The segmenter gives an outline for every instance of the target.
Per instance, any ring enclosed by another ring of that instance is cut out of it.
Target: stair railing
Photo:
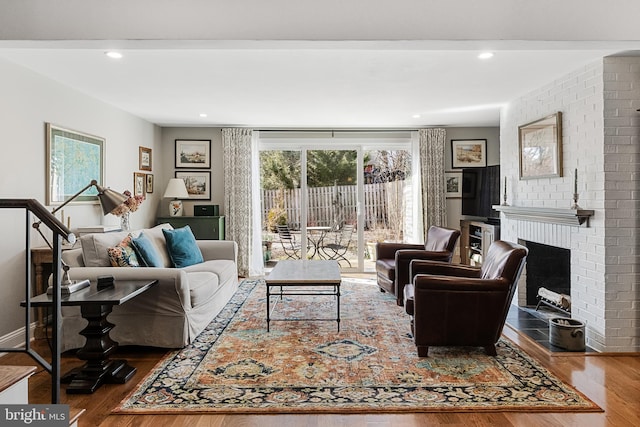
[[[75,240],[75,235],[40,203],[34,199],[0,199],[0,209],[24,209],[26,214],[25,241],[26,254],[25,301],[25,346],[21,348],[0,348],[0,352],[25,352],[51,374],[51,404],[59,404],[60,398],[61,321],[61,271],[62,267],[61,252],[62,238],[73,244]],[[53,288],[52,299],[52,349],[51,364],[31,347],[30,337],[31,315],[31,276],[31,252],[30,248],[31,234],[31,214],[38,218],[41,224],[45,225],[53,232],[52,251],[52,268],[53,272],[52,284]]]

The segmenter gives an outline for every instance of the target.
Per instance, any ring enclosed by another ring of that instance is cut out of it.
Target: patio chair
[[[351,224],[344,224],[341,230],[336,233],[333,241],[325,237],[324,242],[329,242],[321,246],[322,253],[327,259],[334,260],[343,260],[347,262],[350,268],[351,267],[351,263],[345,256],[351,244],[355,227]]]
[[[280,242],[282,246],[284,252],[288,259],[301,259],[301,251],[302,247],[300,243],[296,241],[296,236],[292,233],[287,225],[277,225],[277,230]]]

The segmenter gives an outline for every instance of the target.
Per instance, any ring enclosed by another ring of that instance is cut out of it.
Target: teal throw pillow
[[[168,229],[162,229],[167,244],[167,248],[174,267],[179,268],[188,266],[204,262],[202,254],[197,244],[194,236],[190,227],[188,225],[184,227],[172,230]]]
[[[143,266],[150,267],[164,267],[162,258],[152,241],[142,232],[138,237],[131,240],[131,244],[135,250]]]

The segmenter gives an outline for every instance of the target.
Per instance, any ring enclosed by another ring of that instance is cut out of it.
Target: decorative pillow
[[[188,266],[204,262],[202,254],[198,246],[195,238],[190,227],[188,225],[179,229],[171,230],[163,229],[162,231],[166,240],[168,252],[174,267],[179,268]]]
[[[131,245],[132,235],[128,234],[117,246],[108,248],[108,254],[110,262],[113,267],[139,267],[140,265],[139,261],[133,248]]]
[[[141,264],[147,267],[164,267],[163,260],[152,241],[142,231],[139,236],[131,239],[131,245],[135,251]]]

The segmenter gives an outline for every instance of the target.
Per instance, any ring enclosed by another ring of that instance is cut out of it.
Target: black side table
[[[112,360],[108,358],[117,349],[118,344],[110,338],[109,332],[115,325],[108,322],[107,317],[112,310],[113,306],[122,304],[144,292],[157,283],[157,280],[125,281],[115,281],[115,286],[97,291],[96,283],[92,283],[89,287],[61,298],[61,306],[80,306],[82,317],[88,321],[87,326],[79,333],[86,338],[85,346],[78,350],[76,354],[79,359],[87,361],[84,365],[69,372],[62,377],[60,381],[69,383],[66,392],[72,394],[87,394],[92,393],[104,383],[125,383],[135,374],[136,368],[131,366],[124,360]],[[43,307],[52,305],[52,296],[45,294],[41,294],[31,299],[31,307]],[[22,307],[27,304],[22,302]]]

